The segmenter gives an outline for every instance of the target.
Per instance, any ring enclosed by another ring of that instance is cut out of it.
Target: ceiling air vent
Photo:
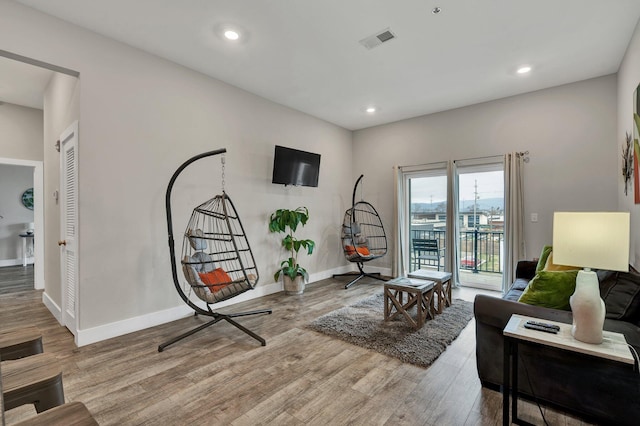
[[[371,49],[384,43],[396,38],[396,35],[389,29],[391,28],[387,28],[371,36],[365,38],[359,41],[362,45],[368,49]]]

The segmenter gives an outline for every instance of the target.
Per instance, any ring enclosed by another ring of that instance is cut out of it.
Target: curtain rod
[[[454,163],[458,162],[474,160],[495,159],[499,159],[503,158],[503,155],[493,155],[489,156],[477,157],[471,158],[459,159],[453,160]],[[408,168],[422,167],[436,164],[445,163],[448,161],[446,160],[438,162],[422,164],[406,165],[401,165],[397,166],[399,169]],[[527,163],[529,162],[529,150],[526,151],[516,152],[516,155],[523,157],[523,161]]]
[[[436,168],[441,165],[446,166],[449,160],[442,160],[444,161],[440,161],[431,163],[427,163],[408,165],[399,165],[394,167],[396,167],[400,169],[404,169],[419,168],[431,167]]]
[[[489,156],[486,156],[469,158],[459,159],[453,160],[454,163],[459,162],[475,160],[494,159],[502,159],[505,157],[502,155],[493,155]]]
[[[499,158],[503,158],[503,155],[490,155],[492,156],[488,156],[469,158],[453,160],[455,164],[455,162],[457,162],[475,160],[491,159],[493,158],[497,159]],[[524,157],[524,161],[527,162],[529,161],[529,151],[527,150],[528,151],[516,152],[516,155]]]

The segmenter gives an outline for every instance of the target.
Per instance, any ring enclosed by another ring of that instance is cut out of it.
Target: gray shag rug
[[[352,305],[338,309],[320,317],[307,326],[314,330],[343,340],[350,343],[376,351],[425,368],[432,364],[470,321],[473,316],[473,303],[457,299],[450,307],[445,308],[442,314],[437,314],[434,319],[429,319],[421,329],[415,331],[401,314],[392,320],[384,322],[384,299],[382,293],[364,299]],[[412,313],[415,315],[415,306]]]

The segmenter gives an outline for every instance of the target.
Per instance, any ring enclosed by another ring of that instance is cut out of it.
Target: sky
[[[477,179],[477,188],[479,199],[503,198],[504,186],[503,175],[503,171],[494,171],[492,172],[470,173],[460,174],[459,179],[459,187],[460,199],[465,201],[466,204],[474,199],[474,187]],[[412,203],[437,203],[446,200],[446,176],[435,176],[437,177],[417,178],[411,179]]]

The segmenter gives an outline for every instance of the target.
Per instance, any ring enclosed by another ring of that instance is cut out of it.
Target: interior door
[[[62,322],[77,338],[78,286],[78,252],[77,248],[78,234],[78,217],[77,213],[78,197],[77,172],[78,136],[78,123],[77,121],[64,131],[60,138],[60,185],[61,237],[58,243],[61,249],[61,268]]]

